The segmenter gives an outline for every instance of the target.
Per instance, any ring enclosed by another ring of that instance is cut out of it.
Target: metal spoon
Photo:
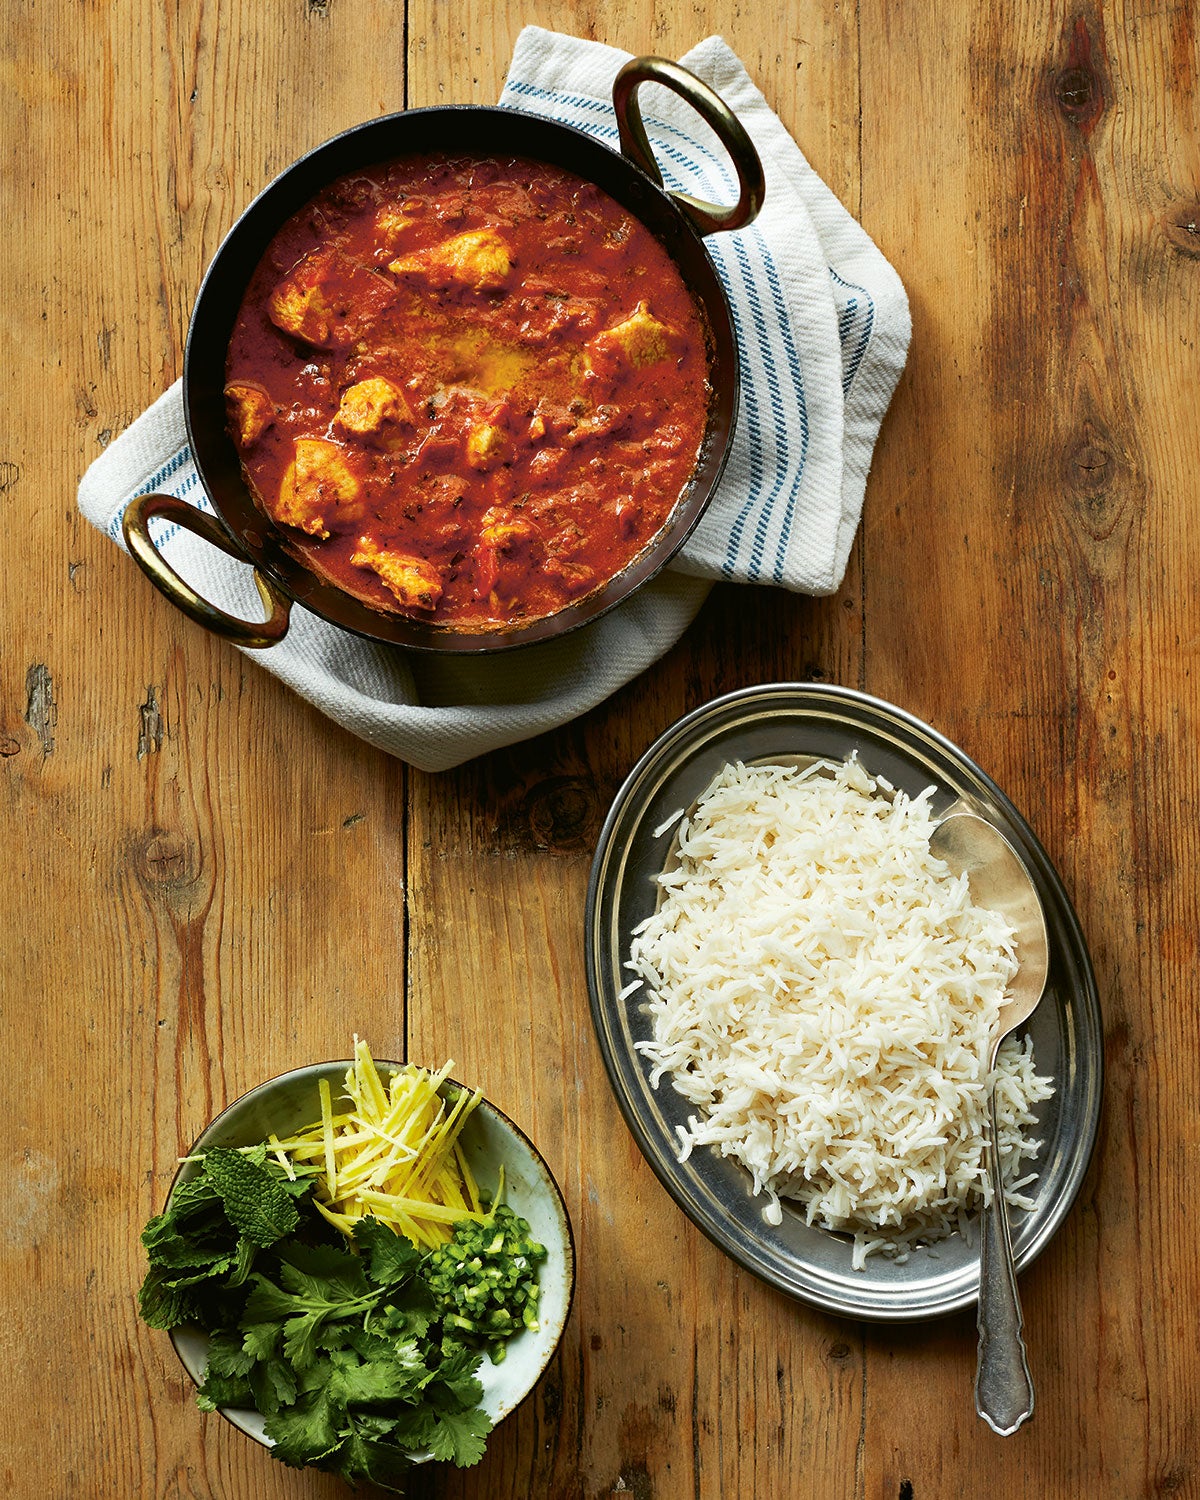
[[[1001,1040],[1031,1015],[1044,993],[1048,971],[1048,939],[1042,905],[1027,870],[1008,840],[990,823],[973,813],[953,812],[939,823],[930,839],[930,849],[956,875],[966,872],[973,902],[1004,915],[1016,930],[1015,948],[1019,965],[1001,1009],[992,1045],[989,1071],[994,1069]],[[995,1092],[989,1092],[989,1134],[987,1157],[992,1202],[982,1215],[978,1319],[979,1339],[975,1399],[977,1413],[1000,1435],[1011,1435],[1033,1413],[1034,1393],[1022,1332],[1023,1324],[999,1160]]]

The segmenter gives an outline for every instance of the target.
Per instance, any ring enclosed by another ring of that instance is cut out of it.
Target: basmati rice
[[[990,1198],[984,1157],[990,1040],[1008,981],[1016,970],[1012,929],[1000,915],[973,906],[966,882],[929,853],[931,789],[912,799],[852,760],[806,766],[733,764],[724,768],[677,827],[678,859],[661,875],[659,909],[635,933],[628,965],[647,987],[635,1000],[653,1020],[653,1038],[637,1044],[651,1064],[654,1087],[665,1077],[698,1110],[680,1130],[680,1160],[705,1144],[742,1163],[767,1201],[764,1218],[781,1223],[780,1197],[803,1203],[808,1222],[854,1235],[854,1267],[876,1252],[900,1258],[965,1226],[969,1214]],[[996,1075],[1001,1160],[1009,1203],[1030,1207],[1018,1169],[1040,1146],[1025,1133],[1052,1084],[1036,1074],[1030,1041],[1010,1037],[1001,1048]]]

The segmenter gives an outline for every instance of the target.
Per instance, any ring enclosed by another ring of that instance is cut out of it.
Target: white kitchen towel
[[[812,594],[832,593],[841,582],[857,525],[877,431],[904,363],[910,332],[907,299],[895,271],[810,167],[730,49],[714,36],[681,60],[720,93],[744,124],[764,161],[765,207],[752,226],[706,240],[733,308],[743,374],[738,424],[726,471],[701,523],[672,567],[607,616],[561,640],[481,659],[433,658],[353,637],[297,606],[285,641],[256,655],[261,664],[332,718],[369,742],[425,770],[438,770],[564,724],[613,693],[671,647],[696,615],[712,579],[769,583]],[[187,442],[178,382],[96,459],[81,481],[78,505],[87,519],[121,543],[121,516],[130,499],[153,491],[174,494],[210,511]],[[565,121],[617,145],[610,87],[627,54],[600,44],[529,27],[520,34],[501,104]],[[733,172],[706,124],[669,91],[647,84],[639,96],[647,132],[669,188],[722,203],[737,196]],[[252,618],[259,607],[248,569],[178,527],[163,526],[157,538],[166,560],[214,602]]]

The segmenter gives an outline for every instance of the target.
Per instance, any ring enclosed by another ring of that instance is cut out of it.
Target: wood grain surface
[[[470,1472],[429,1466],[408,1487],[414,1497],[734,1500],[1200,1496],[1194,1200],[1200,1150],[1196,985],[1200,499],[1200,68],[1193,3],[962,6],[915,0],[761,6],[742,0],[276,0],[12,1],[3,32],[3,344],[0,768],[5,826],[0,892],[8,1186],[0,1227],[4,1491],[11,1497],[337,1497],[337,1480],[286,1470],[216,1417],[201,1415],[166,1339],[137,1322],[141,1223],[160,1206],[177,1157],[217,1108],[267,1075],[344,1051],[356,1030],[381,1054],[455,1063],[537,1140],[562,1184],[578,1237],[575,1311],[548,1377]],[[860,534],[843,587],[826,601],[720,586],[668,658],[595,711],[561,730],[435,777],[408,770],[333,725],[236,651],[183,620],[75,510],[75,485],[88,462],[179,374],[188,313],[205,265],[240,209],[290,159],[346,125],[406,105],[495,99],[519,28],[528,21],[675,57],[712,31],[727,37],[809,157],[899,269],[913,305],[912,354],[879,443]],[[899,703],[963,745],[1023,808],[1062,874],[1092,947],[1106,1023],[1106,1114],[1093,1167],[1066,1227],[1021,1281],[1039,1410],[1016,1438],[998,1440],[973,1416],[973,1319],[895,1330],[829,1318],[783,1298],[738,1269],[690,1226],[645,1166],[611,1098],[587,1012],[581,917],[589,862],[606,806],[638,754],[679,715],[723,690],[774,679],[843,682]]]

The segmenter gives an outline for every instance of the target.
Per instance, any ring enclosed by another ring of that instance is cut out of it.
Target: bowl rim
[[[548,1184],[565,1232],[563,1242],[565,1281],[564,1307],[558,1332],[526,1391],[493,1423],[493,1432],[529,1400],[559,1352],[574,1305],[576,1286],[576,1246],[573,1226],[562,1189],[548,1163],[528,1134],[482,1092],[478,1105],[486,1107],[498,1122],[528,1149]],[[195,1163],[185,1158],[193,1157],[201,1142],[234,1110],[300,1075],[312,1075],[314,1082],[329,1069],[347,1070],[353,1066],[353,1059],[331,1059],[290,1068],[257,1084],[228,1102],[203,1128],[179,1163],[164,1200],[162,1212],[166,1212],[182,1178]],[[217,1408],[223,1420],[261,1447],[269,1449],[272,1445],[233,1418],[231,1411],[246,1411],[262,1416],[255,1408]],[[185,1324],[167,1331],[176,1358],[196,1390],[200,1384],[178,1346],[177,1334],[194,1329],[195,1325]],[[395,1071],[414,1064],[383,1058],[373,1058],[376,1068]],[[452,1087],[472,1094],[475,1090],[449,1074],[438,1088]],[[432,1454],[425,1452],[407,1456],[412,1464],[432,1462]]]

